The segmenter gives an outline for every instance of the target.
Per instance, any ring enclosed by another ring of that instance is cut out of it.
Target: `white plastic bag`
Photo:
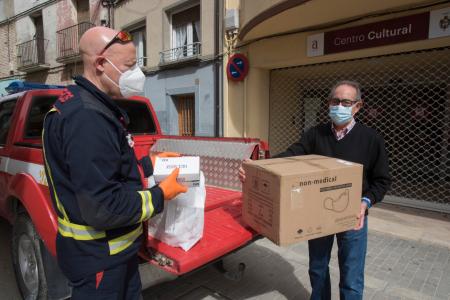
[[[174,199],[165,202],[164,211],[158,215],[150,219],[148,223],[148,231],[150,235],[171,246],[180,247],[186,251],[193,247],[201,238],[203,234],[204,220],[204,211],[206,195],[205,180],[203,173],[201,171],[200,180],[200,187],[189,187],[187,192],[179,195]],[[150,177],[148,182],[151,182]],[[154,184],[149,183],[149,186]]]

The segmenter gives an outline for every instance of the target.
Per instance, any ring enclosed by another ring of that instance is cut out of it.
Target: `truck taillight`
[[[264,149],[260,149],[258,155],[259,153],[258,158],[258,160],[261,160],[266,158],[266,151]]]
[[[270,158],[269,146],[267,142],[263,141],[261,141],[259,142],[258,153],[258,159],[266,159]]]

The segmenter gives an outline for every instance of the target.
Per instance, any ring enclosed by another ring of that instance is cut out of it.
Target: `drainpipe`
[[[114,13],[113,9],[116,4],[120,2],[121,1],[113,0],[102,0],[101,3],[103,7],[107,7],[108,11],[108,20],[107,27],[112,28],[114,28]]]
[[[221,50],[220,48],[222,35],[221,17],[223,8],[222,6],[223,0],[215,0],[214,3],[214,71],[214,117],[215,137],[220,137],[223,133],[222,119],[221,115],[223,103],[223,97],[221,92],[223,88],[223,83],[221,79],[221,63],[222,59],[218,57]]]
[[[13,75],[14,74],[14,70],[11,68],[11,64],[12,64],[11,60],[10,37],[10,18],[8,18],[7,29],[7,38],[8,56],[8,61],[9,75]]]

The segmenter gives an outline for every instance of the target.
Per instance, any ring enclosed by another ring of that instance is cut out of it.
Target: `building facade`
[[[327,100],[330,87],[337,81],[346,79],[359,81],[363,88],[364,107],[356,120],[377,129],[385,138],[394,182],[386,201],[441,211],[450,212],[450,92],[450,7],[448,2],[402,0],[388,1],[367,1],[347,0],[333,3],[324,0],[298,1],[293,0],[275,1],[229,0],[226,4],[226,10],[239,9],[240,23],[236,44],[233,51],[247,55],[250,65],[248,76],[241,82],[224,81],[224,132],[226,136],[258,137],[269,141],[272,153],[276,154],[298,139],[305,130],[318,123],[327,121]]]
[[[156,111],[163,133],[171,135],[194,136],[213,136],[221,134],[222,112],[221,107],[222,60],[219,52],[222,47],[221,21],[223,8],[221,0],[166,0],[160,1],[130,0],[118,2],[114,10],[114,28],[128,30],[133,36],[137,51],[138,62],[146,75],[145,94],[151,101]]]
[[[16,38],[15,23],[9,19],[14,15],[14,0],[0,0],[0,40],[2,41],[0,44],[0,96],[6,94],[4,88],[16,79],[14,69],[16,57],[15,44],[16,46]]]
[[[1,0],[0,5],[4,7],[3,14],[0,18],[0,35],[8,37],[6,45],[1,45],[1,58],[2,69],[0,73],[0,80],[22,79],[28,81],[52,84],[66,84],[71,82],[74,75],[79,74],[83,71],[78,48],[79,39],[86,30],[95,25],[107,25],[109,21],[107,12],[108,8],[102,6],[102,0],[63,0],[59,1],[51,0],[28,1],[24,0]]]

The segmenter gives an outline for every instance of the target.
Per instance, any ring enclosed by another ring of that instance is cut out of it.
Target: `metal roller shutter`
[[[360,59],[271,70],[270,82],[270,126],[269,139],[272,153],[279,153],[298,139],[304,130],[319,123],[328,121],[327,100],[330,88],[339,80],[355,80],[361,84],[364,106],[357,116],[357,120],[375,129],[384,136],[389,156],[393,185],[385,201],[450,213],[450,48],[435,49]]]

